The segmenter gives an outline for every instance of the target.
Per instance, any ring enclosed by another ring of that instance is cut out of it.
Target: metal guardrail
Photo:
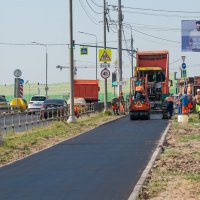
[[[39,111],[28,111],[28,110],[24,112],[17,111],[12,111],[0,113],[0,140],[3,135],[9,132],[17,132],[26,131],[34,127],[44,126],[50,124],[48,123],[57,120],[62,120],[66,121],[70,115],[69,110],[69,104],[66,108],[62,107],[48,109],[46,110],[42,109]],[[79,105],[78,108],[79,116],[97,111],[97,107],[95,107],[95,104],[88,104],[84,105]]]

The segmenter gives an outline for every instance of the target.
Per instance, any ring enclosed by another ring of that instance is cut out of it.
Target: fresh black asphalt
[[[130,121],[128,116],[111,123],[106,124],[99,127],[41,152],[7,166],[0,168],[0,200],[127,200],[134,187],[147,164],[163,132],[168,124],[168,120],[158,120]]]

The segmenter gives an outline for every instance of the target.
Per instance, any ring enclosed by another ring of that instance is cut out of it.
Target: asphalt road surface
[[[106,124],[79,136],[59,144],[51,148],[19,161],[7,166],[0,168],[0,199],[5,200],[127,200],[148,162],[163,132],[168,124],[168,120],[130,121],[128,116],[114,122]]]

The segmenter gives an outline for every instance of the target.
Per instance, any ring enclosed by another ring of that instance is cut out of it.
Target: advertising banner
[[[200,52],[200,20],[182,20],[181,23],[182,41],[182,51],[187,52]]]

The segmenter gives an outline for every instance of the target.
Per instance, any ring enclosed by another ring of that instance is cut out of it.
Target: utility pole
[[[134,76],[134,72],[133,59],[133,42],[132,29],[131,30],[131,62],[132,74],[132,78]]]
[[[70,113],[69,117],[67,121],[69,123],[75,122],[76,121],[74,111],[74,62],[73,45],[73,16],[72,11],[73,7],[72,4],[72,0],[69,0],[69,26],[70,34],[69,32],[70,38],[70,43],[69,48],[70,46],[69,52],[70,68]]]
[[[121,81],[122,81],[122,29],[121,31],[122,23],[122,17],[121,4],[121,0],[118,0],[118,82]],[[118,85],[118,96],[122,90],[122,85]]]
[[[104,20],[103,18],[104,24],[104,49],[106,49],[106,13],[107,15],[106,11],[107,13],[106,8],[106,0],[104,0],[104,13],[103,11],[104,15],[103,13],[104,17],[103,15]],[[104,94],[105,92],[104,97],[104,112],[107,111],[108,108],[107,103],[107,78],[105,78],[104,89]]]

